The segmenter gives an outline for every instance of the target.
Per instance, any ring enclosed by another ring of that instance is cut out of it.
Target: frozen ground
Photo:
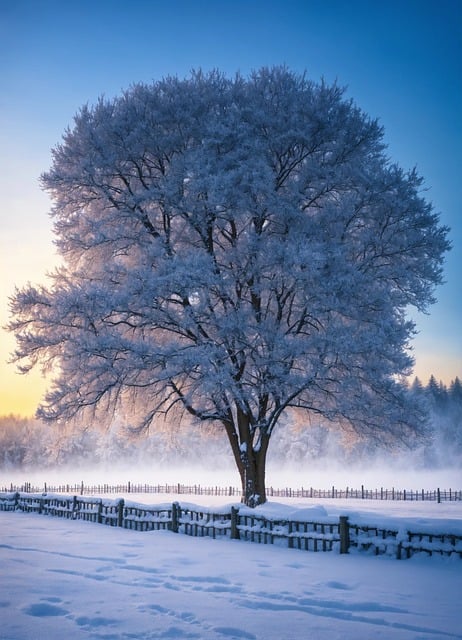
[[[307,552],[236,541],[196,538],[165,532],[137,532],[78,521],[70,521],[38,515],[0,512],[0,640],[127,640],[181,639],[217,640],[444,640],[462,637],[460,598],[462,590],[462,563],[461,559],[419,556],[400,561],[384,556]],[[344,512],[364,520],[413,520],[423,526],[443,526],[462,531],[462,503],[378,503],[370,501],[328,501],[319,506],[329,514]],[[286,501],[286,505],[273,503],[261,508],[276,514],[314,505],[311,501]],[[153,504],[156,496],[129,496]]]

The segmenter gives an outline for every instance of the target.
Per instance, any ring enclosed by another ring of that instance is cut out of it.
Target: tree
[[[458,405],[462,408],[462,384],[458,376],[451,382],[449,392],[450,398],[453,405]]]
[[[217,71],[135,85],[119,97],[83,107],[53,153],[53,165],[41,180],[54,200],[54,230],[63,265],[52,274],[50,286],[29,286],[14,293],[10,329],[16,334],[18,346],[13,358],[25,373],[38,363],[56,374],[38,415],[53,420],[67,420],[93,409],[99,420],[107,412],[132,406],[140,428],[148,427],[157,415],[180,407],[196,420],[218,422],[226,432],[241,477],[244,503],[253,506],[265,501],[265,460],[270,439],[282,413],[293,407],[323,416],[359,433],[382,439],[396,434],[405,439],[420,426],[419,417],[409,410],[400,376],[409,372],[413,360],[408,350],[415,326],[405,316],[409,305],[425,311],[441,278],[447,231],[421,193],[422,180],[414,170],[406,172],[386,159],[382,128],[345,97],[342,88],[312,82],[282,67],[228,79]]]
[[[429,379],[426,389],[426,393],[433,407],[440,411],[444,409],[447,403],[448,397],[448,393],[447,389],[442,381],[438,383],[435,378],[433,374],[432,374]]]

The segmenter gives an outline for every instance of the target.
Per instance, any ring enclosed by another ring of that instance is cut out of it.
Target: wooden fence
[[[60,493],[86,495],[109,495],[137,493],[142,494],[157,494],[211,496],[221,496],[235,498],[241,498],[242,489],[232,486],[211,486],[176,484],[153,484],[134,483],[130,482],[123,484],[98,484],[88,485],[83,482],[76,484],[64,484],[54,485],[46,483],[42,486],[34,485],[28,482],[18,485],[13,484],[0,486],[0,491],[4,492],[51,493]],[[440,503],[446,501],[462,501],[462,490],[447,489],[419,490],[397,489],[393,488],[367,489],[363,485],[359,488],[337,488],[333,486],[328,489],[300,488],[296,489],[267,487],[267,498],[357,499],[370,500],[415,501],[432,501]]]
[[[140,531],[149,531],[162,529],[193,536],[225,537],[264,544],[272,544],[309,551],[335,551],[346,554],[353,549],[364,551],[377,555],[381,554],[394,555],[397,559],[408,558],[416,553],[452,555],[462,559],[462,535],[393,530],[367,525],[359,525],[349,522],[348,517],[326,518],[322,521],[290,520],[264,517],[245,507],[213,512],[206,508],[182,506],[178,502],[156,506],[141,505],[120,499],[112,500],[96,497],[68,496],[56,494],[40,494],[13,492],[0,493],[0,511],[14,511],[29,512],[76,520],[82,520]]]

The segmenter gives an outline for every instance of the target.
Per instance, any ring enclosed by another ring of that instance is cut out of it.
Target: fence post
[[[240,537],[238,527],[238,516],[239,512],[238,508],[237,508],[233,506],[231,508],[231,534],[230,532],[231,539],[239,539]]]
[[[440,488],[437,488],[437,503],[441,503],[441,497]]]
[[[124,499],[120,499],[118,503],[117,524],[118,527],[123,527],[123,519],[124,503]]]
[[[172,505],[172,531],[176,533],[178,533],[179,529],[179,526],[180,506],[178,502],[174,502]]]
[[[290,549],[294,548],[294,539],[292,535],[291,535],[293,532],[293,525],[292,521],[289,521],[288,524],[288,548]]]
[[[340,554],[345,554],[349,553],[350,540],[349,533],[349,522],[347,516],[340,516],[339,519],[340,548]]]

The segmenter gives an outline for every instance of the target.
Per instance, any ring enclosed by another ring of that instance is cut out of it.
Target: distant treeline
[[[133,465],[145,463],[164,465],[192,462],[219,469],[230,456],[226,438],[220,428],[210,425],[169,422],[161,420],[142,436],[131,435],[123,420],[115,420],[110,428],[102,430],[93,425],[50,425],[35,419],[12,416],[0,417],[0,470],[41,469],[61,467],[86,467],[101,464],[122,464]],[[312,417],[307,421],[306,414],[288,414],[272,437],[269,459],[283,463],[308,463],[325,459],[338,461],[347,464],[376,457],[405,455],[417,467],[446,467],[462,463],[462,385],[458,376],[448,387],[431,376],[426,386],[417,377],[409,387],[409,392],[420,399],[428,416],[428,432],[423,439],[407,443],[397,443],[393,450],[382,448],[374,441],[347,439],[339,429],[326,422]]]

